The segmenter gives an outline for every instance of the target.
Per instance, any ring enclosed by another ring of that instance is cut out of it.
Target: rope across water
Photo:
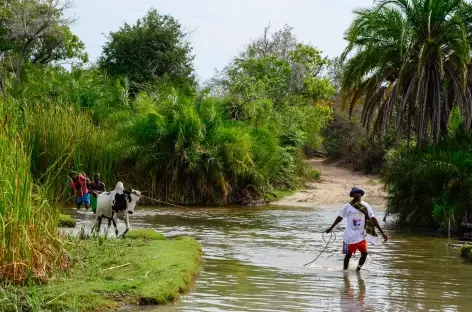
[[[326,249],[330,243],[332,243],[336,241],[336,233],[334,232],[330,232],[330,234],[329,239],[325,232],[322,233],[322,237],[323,241],[327,244],[325,246],[319,255],[312,261],[303,265],[304,266],[306,266],[315,262],[323,253]]]
[[[186,209],[186,207],[181,206],[167,202],[153,198],[147,196],[141,195],[142,198],[144,198],[157,202],[167,205],[175,207],[180,208]]]

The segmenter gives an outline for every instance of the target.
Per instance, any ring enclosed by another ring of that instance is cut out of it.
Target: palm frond
[[[426,141],[438,142],[447,130],[446,122],[451,112],[451,99],[458,101],[463,115],[466,128],[470,130],[472,106],[468,67],[470,61],[471,49],[470,45],[472,16],[470,3],[462,0],[440,0],[434,1],[412,0],[386,0],[375,2],[373,7],[355,11],[356,17],[345,35],[348,45],[342,56],[347,59],[343,74],[342,89],[343,104],[351,110],[358,105],[363,105],[362,120],[368,132],[374,119],[373,134],[381,134],[392,123],[396,126],[397,133],[401,133],[403,125],[408,124],[411,116],[414,127],[407,130],[414,131],[419,145]],[[452,91],[447,87],[452,84]]]

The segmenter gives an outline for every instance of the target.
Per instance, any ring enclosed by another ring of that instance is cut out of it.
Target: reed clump
[[[55,219],[57,214],[47,199],[46,194],[48,190],[34,183],[30,169],[31,163],[31,152],[28,145],[30,137],[28,132],[27,123],[22,123],[17,117],[12,118],[7,105],[2,105],[0,108],[3,118],[0,129],[0,252],[0,279],[19,284],[29,281],[44,282],[53,274],[55,269],[68,267],[68,260],[67,253],[56,229]]]

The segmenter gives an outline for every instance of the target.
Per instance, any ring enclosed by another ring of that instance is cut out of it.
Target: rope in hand
[[[322,234],[323,241],[327,244],[325,246],[319,255],[312,261],[303,265],[304,267],[316,261],[323,253],[326,249],[330,243],[332,243],[336,241],[336,233],[334,232],[330,232],[330,235],[328,240],[327,235],[325,236],[326,233],[324,231]],[[334,238],[333,236],[334,233]]]

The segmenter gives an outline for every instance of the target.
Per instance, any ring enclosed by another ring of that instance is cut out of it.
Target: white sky
[[[117,30],[125,23],[134,24],[137,19],[143,17],[150,8],[155,8],[162,14],[170,14],[188,29],[196,29],[189,39],[194,49],[196,74],[199,78],[204,80],[212,77],[216,68],[220,70],[249,42],[262,34],[265,25],[271,23],[273,30],[281,29],[285,24],[292,26],[299,41],[311,44],[320,49],[330,57],[338,56],[346,46],[342,36],[353,18],[352,10],[372,5],[373,0],[75,0],[75,6],[70,13],[76,16],[79,20],[70,28],[84,42],[91,61],[95,61],[101,53],[103,44],[106,40],[104,34]]]

